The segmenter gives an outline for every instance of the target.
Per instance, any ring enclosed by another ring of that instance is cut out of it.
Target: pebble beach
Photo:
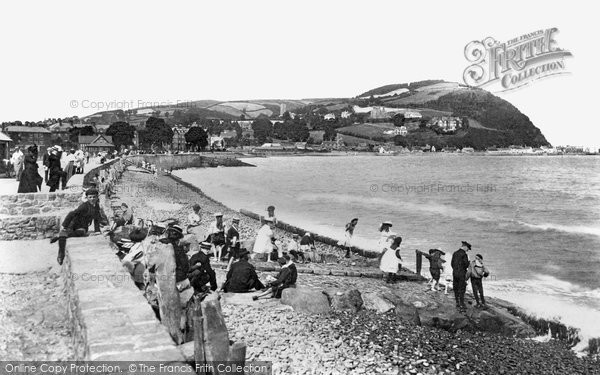
[[[231,340],[244,342],[247,346],[247,360],[273,361],[274,374],[381,374],[502,373],[560,374],[571,373],[591,374],[600,373],[600,363],[590,358],[579,358],[565,345],[558,341],[540,342],[529,339],[520,339],[479,332],[458,331],[454,332],[419,325],[417,321],[401,316],[393,310],[382,314],[363,309],[355,313],[335,312],[325,315],[312,315],[297,312],[276,300],[262,300],[254,303],[249,294],[223,294],[222,306]],[[113,206],[123,201],[133,208],[135,217],[160,221],[175,217],[185,224],[192,205],[198,203],[202,208],[202,226],[208,228],[215,212],[223,212],[226,226],[234,216],[240,218],[240,236],[243,241],[253,238],[261,225],[258,221],[244,216],[201,193],[180,184],[169,176],[156,176],[136,168],[129,168],[117,186]],[[387,286],[379,279],[356,277],[342,277],[313,274],[299,274],[298,286],[344,289],[355,288],[363,293],[390,288],[401,289],[402,293],[423,293],[426,285],[415,282],[405,282]],[[317,242],[318,252],[330,255],[331,262],[326,265],[331,269],[368,269],[377,270],[375,260],[367,260],[355,255],[349,260],[344,260],[342,250]],[[275,236],[279,239],[291,238],[291,234],[275,228]],[[225,276],[223,268],[215,266],[220,286]],[[263,278],[268,274],[260,271],[259,276]]]

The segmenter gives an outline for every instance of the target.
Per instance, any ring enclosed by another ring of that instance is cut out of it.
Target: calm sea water
[[[268,205],[276,205],[276,216],[283,220],[322,234],[342,238],[344,224],[354,217],[360,218],[355,233],[357,244],[374,250],[379,222],[390,219],[394,224],[393,230],[404,238],[402,246],[406,266],[414,268],[414,249],[426,250],[436,247],[447,251],[447,260],[464,239],[474,245],[470,255],[482,254],[486,263],[493,273],[485,285],[486,293],[512,301],[540,316],[561,318],[565,323],[582,328],[584,334],[600,337],[600,269],[600,157],[574,156],[540,157],[510,157],[426,154],[399,156],[274,157],[245,160],[258,167],[199,169],[177,171],[179,176],[197,185],[209,195],[235,209],[243,208],[263,213]]]

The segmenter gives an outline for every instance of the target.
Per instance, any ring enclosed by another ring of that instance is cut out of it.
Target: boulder
[[[503,321],[499,316],[494,314],[487,311],[482,311],[475,315],[473,320],[475,325],[478,330],[482,331],[500,333],[505,331],[505,325]]]
[[[362,295],[363,302],[364,304],[364,308],[370,310],[374,310],[378,313],[385,313],[395,308],[395,305],[376,293],[372,292],[370,293],[366,293]]]
[[[292,307],[295,311],[308,313],[319,314],[329,313],[331,310],[327,296],[320,291],[308,288],[288,288],[283,290],[281,299],[281,303]]]
[[[332,309],[338,311],[343,311],[356,312],[360,310],[363,305],[363,301],[360,292],[356,289],[352,289],[347,291],[327,292]]]

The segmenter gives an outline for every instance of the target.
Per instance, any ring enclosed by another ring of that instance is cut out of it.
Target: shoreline
[[[213,210],[219,210],[224,211],[226,218],[232,215],[238,215],[237,211],[231,209],[220,202],[205,194],[198,188],[194,186],[193,190],[200,200],[210,201],[211,205],[216,205]],[[242,228],[241,233],[246,232],[247,237],[252,231],[254,235],[259,227],[257,220],[252,220],[248,221],[243,215],[239,215],[244,223],[239,226]],[[561,335],[565,338],[561,332],[565,332],[569,330],[565,327],[561,328],[559,322],[556,326],[548,327],[557,337]],[[365,264],[360,267],[370,267],[375,270],[379,271],[376,265],[372,263],[370,264]],[[205,220],[206,215],[203,215],[202,225],[206,227],[212,218],[209,220]],[[173,183],[178,184],[178,180],[183,181],[179,177],[169,178]],[[337,249],[337,255],[340,255],[341,250]],[[535,327],[540,329],[543,331],[544,327]],[[184,185],[193,185],[185,182]],[[244,238],[245,234],[242,234],[241,238]],[[532,321],[536,321],[536,319],[532,317]],[[203,212],[207,212],[206,211],[203,206]],[[546,333],[547,332],[540,332],[540,334]],[[514,305],[510,303],[506,303],[509,305]],[[161,179],[165,177],[161,175]],[[169,192],[169,189],[165,190]]]

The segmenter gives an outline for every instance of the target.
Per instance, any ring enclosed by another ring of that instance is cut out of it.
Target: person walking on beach
[[[345,229],[345,234],[344,247],[346,248],[346,252],[345,256],[346,258],[350,258],[351,254],[352,243],[352,239],[355,228],[358,222],[358,218],[353,218],[350,222],[346,224]]]
[[[485,308],[486,306],[483,290],[482,279],[489,276],[489,271],[485,266],[483,262],[483,258],[481,254],[476,254],[475,259],[471,261],[469,267],[469,271],[473,294],[476,301],[476,308]]]
[[[439,291],[438,287],[440,283],[439,281],[440,279],[441,273],[443,270],[443,264],[446,261],[441,257],[446,254],[440,249],[430,249],[428,255],[424,252],[417,250],[417,253],[421,254],[429,260],[430,266],[430,273],[432,278],[431,283],[431,291]]]
[[[259,230],[254,244],[253,251],[253,257],[257,254],[267,254],[267,262],[270,262],[269,255],[273,250],[273,240],[274,232],[273,234],[274,223],[272,219],[266,218],[263,226]]]
[[[402,241],[402,238],[394,233],[388,231],[388,237],[386,242],[386,246],[380,262],[380,270],[386,273],[386,278],[385,282],[389,284],[395,282],[395,276],[400,269],[402,260],[399,247]]]
[[[62,223],[62,228],[57,236],[53,237],[50,242],[53,243],[57,241],[59,246],[57,260],[58,264],[62,265],[65,256],[67,237],[81,237],[88,236],[88,229],[93,220],[94,224],[94,232],[100,233],[100,226],[104,226],[108,225],[108,220],[99,204],[98,193],[96,189],[91,188],[86,191],[86,202],[80,204],[78,208],[68,213]]]
[[[464,302],[464,298],[466,290],[466,283],[467,281],[466,276],[469,266],[469,262],[467,252],[471,250],[471,244],[463,240],[462,243],[461,248],[454,252],[452,257],[451,264],[453,271],[453,287],[455,298],[456,306],[458,310],[463,312],[466,311],[466,306]]]
[[[41,185],[44,179],[39,175],[38,170],[37,158],[38,156],[38,149],[36,145],[34,145],[27,148],[27,154],[24,159],[24,167],[21,176],[18,188],[18,193],[35,193],[41,190]]]
[[[271,205],[267,207],[267,217],[273,220],[273,222],[277,222],[275,215],[275,207]]]

